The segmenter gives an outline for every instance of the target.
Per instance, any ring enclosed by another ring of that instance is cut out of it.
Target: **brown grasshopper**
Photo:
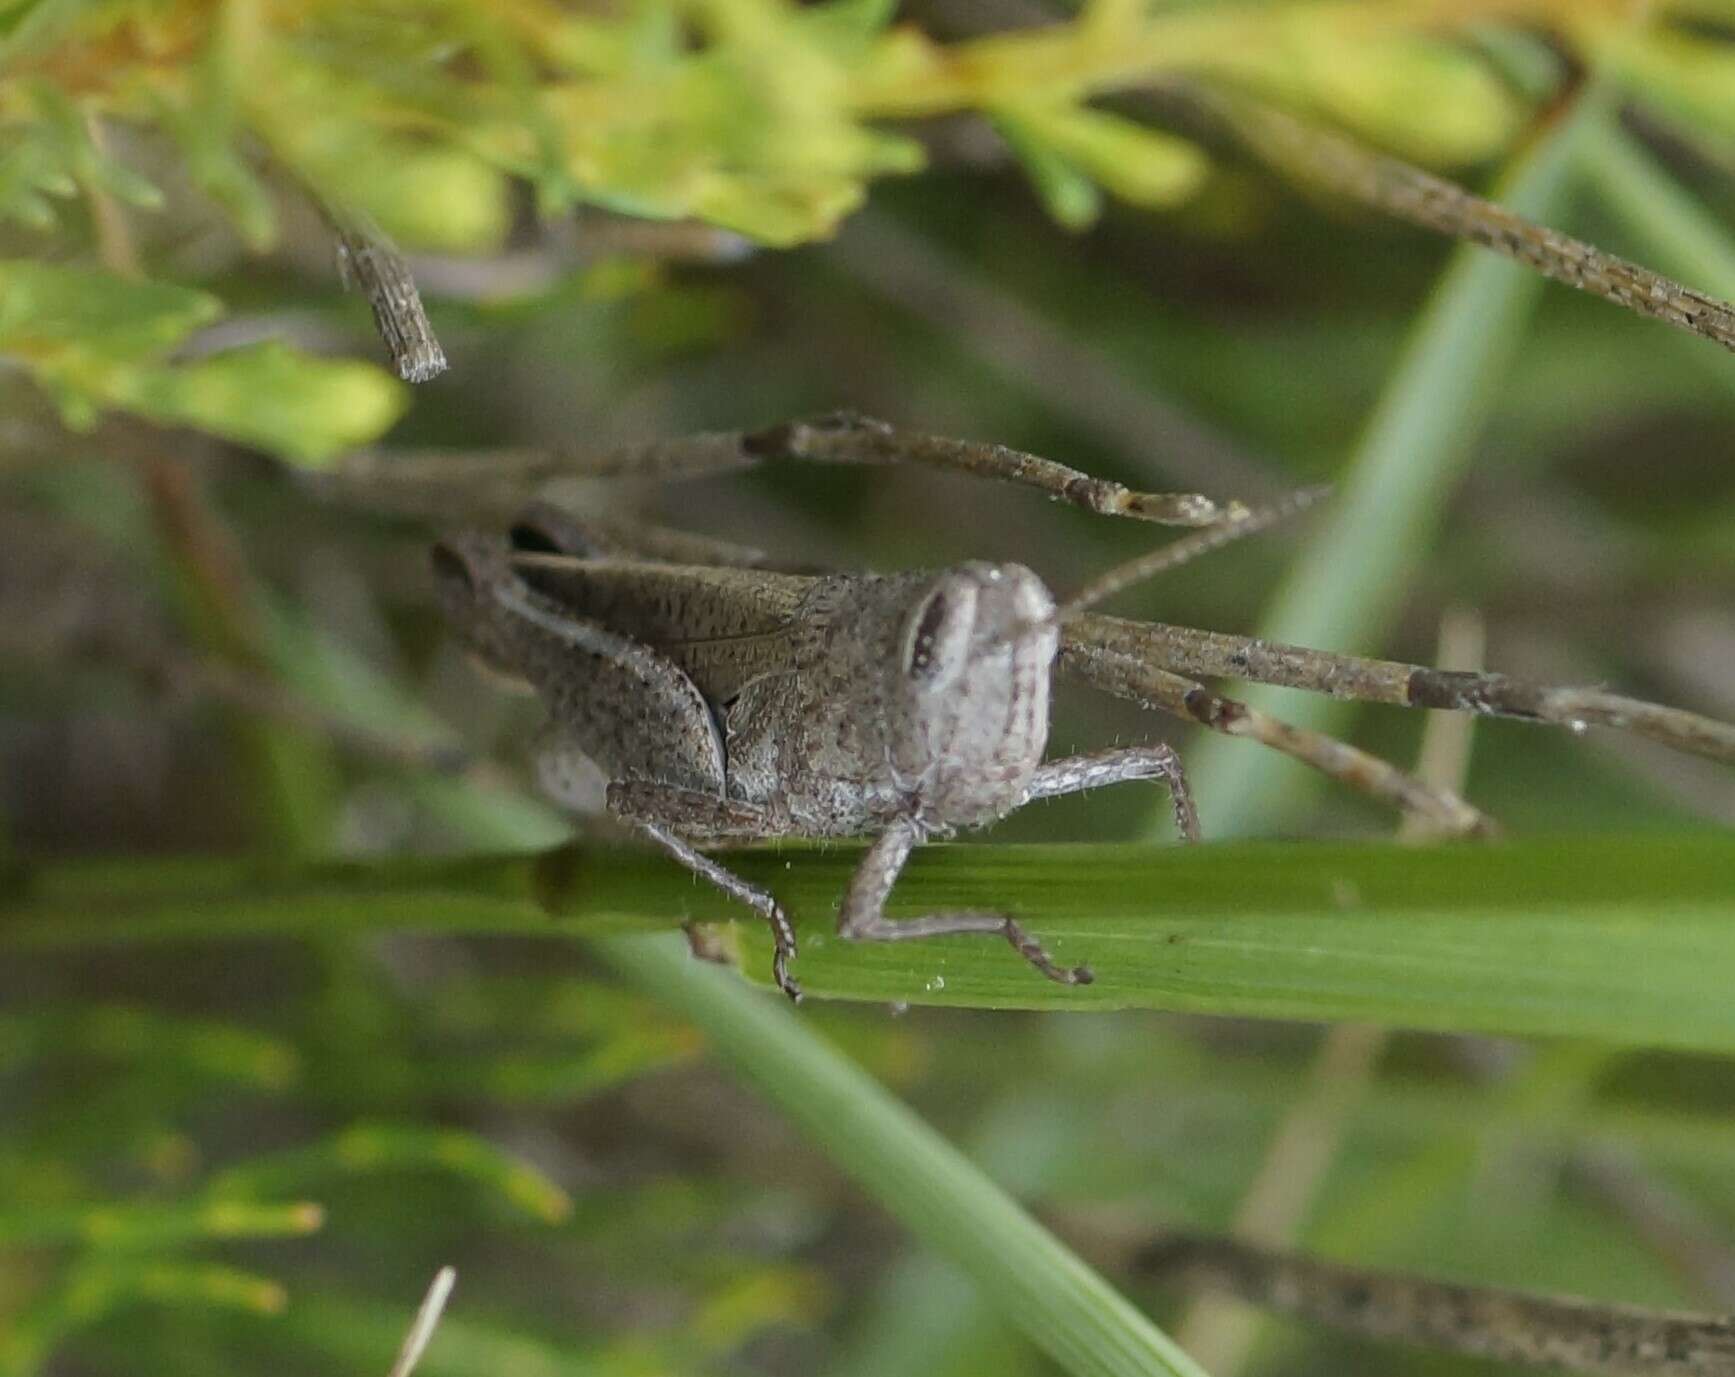
[[[1306,500],[1254,514],[1192,494],[1140,494],[1037,457],[991,446],[906,434],[861,417],[833,416],[745,435],[702,435],[556,466],[561,473],[686,475],[744,466],[772,456],[828,462],[913,462],[1010,479],[1095,511],[1204,528],[1099,579],[1062,607],[1027,567],[976,562],[920,573],[798,573],[768,569],[759,554],[672,532],[609,526],[542,504],[524,511],[507,536],[467,533],[446,538],[432,552],[443,608],[485,662],[534,686],[551,719],[538,753],[541,781],[557,799],[574,800],[581,763],[599,765],[608,778],[607,808],[693,871],[762,914],[775,935],[774,979],[793,998],[794,930],[776,899],[702,853],[705,845],[786,837],[873,837],[842,899],[837,930],[848,940],[892,941],[956,934],[999,934],[1049,979],[1088,984],[1089,968],[1060,964],[1008,914],[987,908],[888,920],[884,905],[913,848],[929,838],[985,825],[1035,800],[1129,781],[1160,780],[1169,791],[1181,837],[1197,840],[1198,821],[1176,752],[1158,743],[1044,761],[1052,669],[1057,666],[1110,692],[1225,733],[1256,739],[1459,836],[1493,830],[1470,804],[1349,745],[1277,721],[1205,688],[1198,676],[1224,675],[1364,699],[1580,725],[1591,721],[1627,728],[1687,750],[1735,761],[1735,727],[1595,690],[1544,688],[1505,678],[1333,655],[1242,638],[1086,614],[1084,609],[1135,581],[1265,526]]]

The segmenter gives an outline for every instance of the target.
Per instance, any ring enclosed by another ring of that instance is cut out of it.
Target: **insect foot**
[[[639,821],[640,831],[683,865],[724,892],[759,912],[769,925],[774,942],[773,979],[777,986],[795,1003],[801,1003],[802,990],[789,974],[789,962],[797,953],[797,942],[791,922],[780,904],[767,890],[751,884],[706,856],[690,844],[657,824]],[[611,804],[621,796],[619,786],[611,786]]]
[[[940,936],[971,934],[1001,934],[1020,955],[1047,978],[1066,985],[1088,985],[1095,979],[1087,964],[1070,967],[1057,963],[1040,943],[1007,914],[988,911],[949,911],[911,918],[887,919],[883,906],[921,834],[914,825],[905,823],[892,826],[872,844],[852,877],[839,914],[838,933],[851,941],[905,941]]]

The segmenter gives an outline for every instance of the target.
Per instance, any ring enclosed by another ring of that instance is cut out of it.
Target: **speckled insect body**
[[[549,709],[538,771],[552,793],[576,802],[574,781],[599,766],[608,778],[607,807],[694,870],[765,915],[777,939],[777,983],[794,995],[786,964],[795,951],[795,936],[777,901],[700,853],[702,844],[780,837],[875,837],[842,902],[838,929],[847,939],[890,940],[957,933],[1001,933],[1044,975],[1071,984],[1090,980],[1088,968],[1060,966],[1006,914],[970,911],[888,921],[883,904],[912,849],[924,839],[993,822],[1032,799],[1127,779],[1159,777],[1182,789],[1173,752],[1161,745],[1045,763],[1051,675],[1060,640],[1053,599],[1039,577],[1021,565],[972,562],[935,572],[806,576],[591,557],[557,516],[531,514],[515,528],[514,542],[478,534],[450,538],[435,549],[445,610],[475,650],[496,669],[530,682]]]

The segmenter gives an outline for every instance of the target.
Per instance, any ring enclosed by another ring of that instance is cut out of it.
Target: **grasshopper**
[[[1464,800],[1333,738],[1287,725],[1207,689],[1198,679],[1219,674],[1365,699],[1562,723],[1620,726],[1697,753],[1735,761],[1735,727],[1596,690],[1547,688],[1488,674],[1448,672],[1090,614],[1085,609],[1132,583],[1270,524],[1313,496],[1258,513],[1191,494],[1142,494],[1015,450],[907,434],[866,418],[839,414],[750,434],[699,436],[552,466],[561,473],[685,475],[741,467],[773,456],[835,463],[916,462],[1011,480],[1092,510],[1200,529],[1100,578],[1062,606],[1036,574],[1018,563],[967,562],[937,571],[886,574],[794,572],[769,568],[760,554],[679,533],[605,525],[543,503],[522,511],[507,535],[461,532],[436,543],[431,556],[444,612],[487,664],[532,685],[550,716],[537,752],[540,781],[556,799],[576,804],[581,776],[596,765],[608,776],[607,809],[689,869],[758,912],[772,928],[775,982],[794,999],[795,931],[776,898],[704,854],[714,844],[782,838],[873,838],[842,898],[837,930],[851,941],[901,941],[957,934],[999,935],[1044,976],[1067,985],[1090,982],[1088,966],[1061,964],[1010,915],[986,907],[889,920],[884,907],[911,852],[924,841],[989,824],[1032,801],[1125,782],[1159,781],[1168,791],[1181,838],[1196,841],[1199,825],[1180,762],[1170,745],[1149,743],[1045,761],[1052,673],[1057,667],[1110,692],[1213,729],[1263,742],[1455,835],[1491,833],[1492,822]],[[516,477],[540,476],[531,462]]]

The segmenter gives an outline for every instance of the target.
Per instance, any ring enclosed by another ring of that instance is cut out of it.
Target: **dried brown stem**
[[[1735,306],[1570,236],[1531,221],[1446,180],[1268,106],[1229,97],[1200,95],[1200,100],[1225,120],[1257,155],[1282,172],[1418,226],[1494,250],[1560,282],[1735,350]]]
[[[700,433],[590,453],[551,449],[355,456],[335,481],[337,489],[368,493],[369,487],[411,493],[418,487],[466,485],[498,488],[515,483],[519,491],[554,478],[674,480],[736,472],[772,459],[842,465],[911,465],[1015,483],[1092,512],[1178,526],[1203,527],[1246,518],[1249,510],[1238,501],[1220,504],[1200,494],[1139,492],[1041,457],[996,444],[921,434],[847,412],[784,423],[758,431]]]
[[[1590,1374],[1629,1374],[1637,1371],[1698,1377],[1735,1377],[1735,1322],[1723,1317],[1662,1311],[1439,1281],[1393,1273],[1366,1270],[1216,1237],[1177,1234],[1161,1236],[1137,1257],[1137,1273],[1224,1289],[1250,1302],[1358,1334],[1457,1353]]]
[[[377,329],[399,377],[411,383],[429,382],[447,369],[447,361],[426,314],[412,274],[402,254],[379,229],[353,214],[328,211],[327,216],[335,237],[340,275],[345,286],[359,290],[368,302]]]
[[[1112,481],[1096,478],[1051,460],[1000,445],[904,431],[873,419],[842,413],[778,426],[743,438],[742,446],[750,455],[849,464],[908,464],[1002,480],[1037,489],[1054,498],[1099,514],[1124,516],[1168,525],[1203,526],[1247,516],[1241,503],[1220,504],[1199,494],[1136,492]]]

